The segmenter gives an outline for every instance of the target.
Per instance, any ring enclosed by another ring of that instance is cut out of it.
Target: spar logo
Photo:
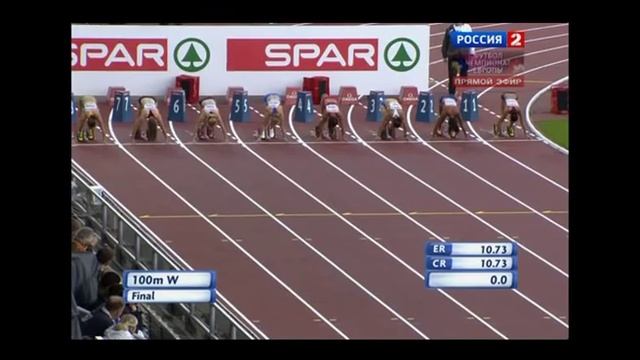
[[[400,72],[405,72],[412,69],[418,63],[420,56],[420,52],[416,43],[410,39],[406,38],[397,38],[392,41],[385,47],[384,54],[384,58],[387,65],[393,70]]]
[[[227,71],[376,71],[378,67],[378,39],[281,39],[227,39]]]
[[[167,39],[125,39],[103,38],[73,38],[71,42],[71,66],[73,71],[167,71]]]
[[[210,50],[203,40],[195,38],[188,38],[183,40],[175,47],[173,55],[174,56],[174,60],[177,66],[184,71],[189,72],[197,72],[205,68],[209,62],[210,58]]]

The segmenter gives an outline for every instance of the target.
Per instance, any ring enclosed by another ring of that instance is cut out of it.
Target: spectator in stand
[[[99,250],[96,254],[98,261],[100,265],[100,270],[99,279],[106,273],[110,272],[114,272],[113,268],[109,265],[114,257],[114,251],[110,248],[105,246]]]
[[[99,286],[99,290],[98,292],[101,299],[105,299],[109,296],[107,294],[111,286],[121,283],[121,279],[120,275],[112,271],[104,273],[100,279]]]
[[[72,292],[78,305],[88,310],[93,310],[98,302],[98,284],[99,264],[97,258],[91,250],[97,246],[99,241],[98,236],[91,228],[83,227],[76,232],[72,240],[71,267],[71,276]]]
[[[110,286],[107,292],[107,297],[114,296],[119,296],[123,297],[124,287],[121,283],[117,283]]]
[[[71,296],[71,339],[82,339],[82,334],[80,326],[80,314],[76,303],[75,298],[72,291]]]
[[[93,312],[93,316],[85,322],[81,324],[82,334],[91,338],[104,335],[105,330],[115,324],[120,317],[123,311],[125,306],[123,298],[119,296],[110,296],[105,304]]]
[[[136,330],[138,325],[138,321],[134,315],[128,314],[124,314],[118,323],[106,329],[104,333],[106,339],[127,340],[144,339],[148,338],[141,332]]]
[[[124,311],[123,309],[123,314],[130,314],[135,316],[138,321],[137,325],[136,332],[140,331],[144,334],[148,334],[148,329],[145,325],[145,322],[142,309],[136,304],[130,303],[126,303]],[[107,296],[123,296],[124,288],[122,284],[118,283],[113,285],[108,288]]]

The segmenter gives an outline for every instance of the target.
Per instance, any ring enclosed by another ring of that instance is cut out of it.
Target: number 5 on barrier
[[[236,91],[233,95],[232,101],[231,114],[231,120],[238,122],[248,121],[250,118],[250,114],[248,104],[248,91]]]

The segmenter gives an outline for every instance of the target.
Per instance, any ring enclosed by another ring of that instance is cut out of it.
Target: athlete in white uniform
[[[502,115],[494,125],[493,127],[494,135],[499,136],[504,136],[503,131],[503,124],[508,116],[509,118],[507,126],[507,133],[509,137],[515,137],[515,131],[514,127],[517,120],[519,120],[526,138],[527,132],[518,100],[517,102],[518,97],[516,93],[510,92],[506,92],[501,95],[502,104],[501,102]]]
[[[464,128],[463,121],[460,115],[456,100],[453,95],[442,96],[440,101],[439,112],[439,116],[433,129],[432,134],[433,137],[442,136],[442,126],[446,118],[448,118],[448,134],[453,140],[461,130],[466,138],[468,135],[466,129]]]
[[[194,133],[194,141],[197,139],[205,141],[210,139],[214,140],[214,133],[216,125],[219,125],[222,130],[223,138],[226,142],[227,134],[226,126],[220,115],[219,110],[215,101],[213,98],[204,98],[200,103],[201,110],[196,123],[196,127]]]
[[[280,95],[272,93],[265,95],[264,120],[261,135],[261,140],[275,139],[276,125],[278,125],[283,139],[285,138],[284,119],[284,112]]]
[[[96,125],[99,125],[102,133],[103,142],[106,142],[106,129],[103,123],[101,115],[99,111],[95,97],[91,96],[81,96],[79,99],[79,110],[80,114],[76,131],[76,138],[78,142],[84,142],[87,140],[93,141],[95,137],[95,131]],[[85,124],[87,128],[85,131]]]
[[[401,105],[396,98],[386,98],[381,106],[384,116],[378,132],[379,135],[382,140],[388,140],[391,138],[395,140],[395,128],[403,128],[405,140],[408,136],[408,130],[404,120],[404,113]]]
[[[165,141],[168,141],[168,137],[165,125],[159,112],[155,98],[148,96],[139,97],[138,104],[139,102],[138,116],[134,122],[131,136],[136,140],[140,140],[155,141],[157,133],[157,127],[159,126],[164,135]]]
[[[343,119],[337,100],[329,97],[325,94],[322,99],[321,106],[321,114],[322,116],[319,124],[315,128],[315,134],[317,138],[337,140],[336,126],[340,128],[340,140],[344,140],[344,128],[342,119]],[[326,123],[329,135],[328,139],[324,133],[324,127]]]

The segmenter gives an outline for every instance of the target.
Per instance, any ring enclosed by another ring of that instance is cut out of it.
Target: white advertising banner
[[[109,86],[123,86],[134,95],[164,95],[167,88],[175,86],[175,77],[181,75],[200,76],[200,95],[224,95],[228,86],[241,86],[252,95],[261,95],[272,92],[284,93],[286,87],[302,87],[303,77],[326,76],[330,78],[331,93],[336,95],[340,86],[356,86],[359,94],[367,94],[371,90],[381,90],[388,94],[398,94],[401,86],[412,85],[424,90],[428,87],[429,41],[429,25],[321,26],[151,26],[72,25],[71,63],[72,91],[77,95],[105,95]]]

